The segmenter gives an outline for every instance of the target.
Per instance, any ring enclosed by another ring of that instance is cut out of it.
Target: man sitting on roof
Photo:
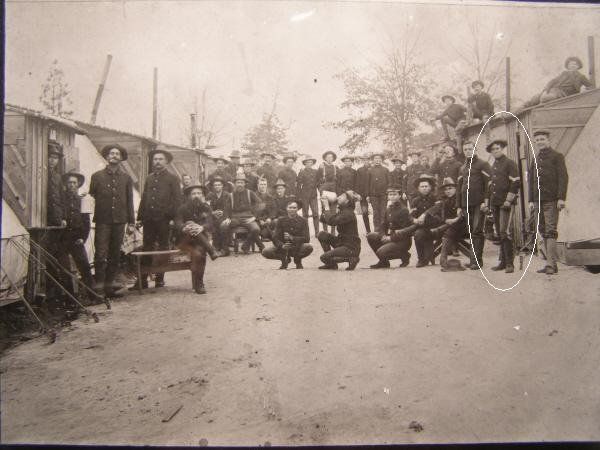
[[[448,126],[452,127],[455,130],[461,121],[465,120],[466,116],[466,108],[462,105],[456,103],[456,99],[450,95],[443,95],[442,100],[446,107],[442,113],[435,117],[434,121],[439,120],[441,124],[446,140],[450,140],[450,134],[449,136]]]
[[[483,91],[484,86],[483,82],[476,80],[471,83],[474,93],[469,96],[467,101],[471,109],[473,119],[484,122],[488,120],[494,113],[494,104],[489,94]]]

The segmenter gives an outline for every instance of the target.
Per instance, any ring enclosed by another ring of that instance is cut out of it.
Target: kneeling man
[[[262,255],[268,259],[275,259],[281,261],[280,269],[287,269],[290,260],[292,257],[297,269],[303,269],[302,259],[311,254],[313,249],[309,242],[310,240],[308,222],[304,217],[298,215],[298,210],[302,206],[298,200],[289,199],[286,209],[287,215],[279,218],[272,236],[273,246],[269,247],[262,251]]]

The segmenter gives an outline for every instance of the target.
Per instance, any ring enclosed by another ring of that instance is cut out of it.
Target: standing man
[[[413,222],[409,211],[403,203],[401,198],[402,190],[402,185],[391,185],[387,191],[390,204],[387,209],[385,219],[382,225],[382,231],[367,234],[367,241],[375,253],[379,260],[376,264],[369,266],[373,269],[386,268],[390,267],[390,260],[395,259],[402,259],[401,267],[405,267],[409,264],[410,258],[409,250],[412,244],[411,235],[398,235],[395,231],[411,226]]]
[[[279,269],[285,270],[288,266],[289,257],[293,259],[297,269],[303,269],[302,259],[311,254],[313,249],[310,243],[308,220],[298,215],[299,201],[293,198],[288,200],[287,209],[287,216],[279,218],[272,236],[273,246],[262,251],[262,256],[268,259],[274,259],[282,261]]]
[[[406,172],[402,169],[402,165],[404,165],[404,161],[400,157],[399,155],[394,155],[390,160],[394,166],[394,169],[390,173],[390,186],[398,187],[402,190],[405,184]],[[400,195],[402,196],[403,192],[401,191]],[[388,200],[389,198],[389,190],[388,192]]]
[[[226,170],[232,180],[236,177],[238,169],[240,166],[241,154],[239,150],[232,150],[232,151],[229,157],[229,163],[226,168]]]
[[[460,168],[457,186],[457,196],[456,196],[458,212],[458,216],[468,217],[468,226],[471,232],[471,245],[472,253],[468,267],[472,270],[476,270],[480,267],[483,267],[483,260],[482,260],[485,238],[483,231],[484,219],[484,215],[483,211],[487,209],[488,186],[490,179],[491,168],[488,163],[478,158],[475,151],[475,147],[473,141],[466,141],[463,145],[463,151],[467,161]]]
[[[275,189],[275,194],[273,197],[273,202],[272,204],[275,223],[279,217],[283,217],[287,215],[287,208],[288,202],[291,197],[287,193],[287,188],[286,184],[282,179],[278,179],[274,185]],[[276,226],[274,222],[273,227]]]
[[[436,158],[432,164],[431,171],[432,175],[437,176],[437,185],[441,187],[446,178],[451,178],[455,181],[458,177],[460,169],[462,165],[456,158],[456,148],[450,143],[447,142],[443,144],[441,155],[441,158]],[[444,198],[445,196],[443,190],[437,194],[439,194],[440,198]]]
[[[415,182],[423,175],[429,172],[429,167],[424,165],[420,156],[420,151],[414,150],[409,153],[409,159],[410,163],[406,169],[406,175],[404,185],[404,191],[406,194],[406,199],[410,202],[414,196],[418,194],[417,184]]]
[[[218,177],[222,179],[224,188],[228,192],[232,192],[232,181],[236,176],[231,177],[229,170],[227,170],[228,161],[223,157],[215,157],[212,158],[216,165],[216,169],[210,174],[206,183],[207,186],[212,185],[213,180]]]
[[[382,165],[384,157],[383,153],[377,152],[372,155],[373,164],[369,173],[368,198],[371,204],[373,211],[373,219],[374,229],[377,233],[381,231],[381,225],[385,218],[387,202],[387,189],[389,184],[390,174],[389,170]]]
[[[500,238],[500,261],[498,265],[491,268],[491,270],[498,271],[504,269],[506,273],[514,273],[514,250],[511,234],[513,210],[520,184],[520,176],[516,163],[507,157],[504,152],[507,146],[507,141],[498,139],[487,145],[486,150],[495,158],[491,168],[491,181],[489,189],[489,202],[494,216],[495,226]]]
[[[273,195],[274,193],[274,185],[277,179],[277,172],[274,166],[275,156],[272,152],[264,151],[260,156],[263,161],[262,165],[256,171],[259,178],[265,178],[267,181],[267,187],[270,194]]]
[[[534,141],[538,150],[537,159],[537,174],[535,166],[529,169],[529,208],[532,214],[538,216],[538,202],[542,204],[539,216],[539,231],[543,238],[544,252],[546,256],[546,266],[536,272],[551,275],[558,273],[557,261],[558,259],[556,242],[558,235],[557,227],[560,211],[566,207],[566,199],[568,184],[568,175],[564,156],[553,149],[550,144],[550,130],[538,130],[534,132]],[[539,192],[537,182],[539,180]]]
[[[356,185],[356,170],[352,168],[354,157],[350,155],[344,155],[341,159],[343,166],[338,172],[338,179],[336,188],[336,192],[338,195],[344,192],[349,191],[355,191]]]
[[[329,200],[325,197],[321,198],[323,213],[321,219],[324,224],[337,227],[338,237],[325,231],[321,231],[317,237],[324,251],[320,258],[324,264],[318,269],[331,270],[337,270],[339,262],[348,262],[348,266],[346,270],[350,271],[354,270],[359,261],[361,242],[358,233],[356,216],[354,212],[356,199],[356,194],[349,191],[338,196],[337,201],[337,206],[339,210],[330,209]]]
[[[257,239],[257,244],[261,252],[264,247],[262,243],[261,237],[265,239],[271,239],[271,225],[276,216],[274,204],[274,198],[267,192],[267,183],[266,179],[262,178],[258,182],[258,191],[256,192],[257,196],[260,200],[260,204],[256,211],[256,219],[260,229],[260,235]]]
[[[369,172],[370,168],[370,155],[366,153],[360,155],[359,159],[362,164],[362,166],[357,169],[356,174],[355,192],[360,196],[360,208],[366,232],[370,234],[371,230],[369,215],[369,204],[367,199],[368,195]]]
[[[317,190],[317,170],[313,167],[316,163],[316,159],[311,157],[306,157],[302,162],[304,166],[298,174],[297,181],[297,191],[298,197],[302,205],[302,213],[304,218],[308,219],[309,208],[312,215],[315,237],[319,232],[319,220]]]
[[[297,179],[297,175],[293,167],[296,160],[294,156],[288,155],[283,157],[283,161],[284,167],[278,171],[278,177],[285,183],[287,195],[292,196],[296,196]]]
[[[174,225],[175,214],[182,202],[182,195],[180,185],[176,176],[170,173],[167,169],[173,158],[171,153],[160,147],[149,152],[149,158],[152,164],[152,171],[146,178],[137,216],[137,227],[143,227],[143,251],[169,250],[169,241],[170,227]],[[155,273],[155,288],[164,287],[164,273]],[[143,275],[141,282],[142,289],[148,288],[147,275]],[[131,290],[137,289],[140,280],[136,280]]]
[[[94,219],[95,227],[94,248],[95,246],[94,264],[97,290],[104,290],[106,297],[116,297],[122,295],[117,293],[113,283],[118,270],[120,253],[126,223],[128,227],[128,231],[133,232],[135,222],[133,200],[133,182],[130,176],[120,168],[121,162],[127,160],[127,150],[119,144],[109,144],[102,148],[101,153],[108,163],[105,169],[95,172],[91,177],[89,193],[95,200]]]
[[[230,253],[229,248],[225,243],[225,234],[221,226],[224,220],[227,218],[226,213],[231,204],[231,194],[224,190],[224,180],[220,177],[214,177],[211,184],[209,186],[210,191],[208,194],[207,199],[213,215],[213,244],[220,253],[220,256],[229,256]]]
[[[256,165],[254,161],[250,158],[246,158],[240,161],[243,168],[244,174],[246,178],[246,185],[248,189],[257,192],[258,187],[258,183],[259,177],[254,173],[254,169]]]

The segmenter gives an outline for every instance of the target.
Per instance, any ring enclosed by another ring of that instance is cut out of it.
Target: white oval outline
[[[517,286],[524,277],[532,261],[535,247],[537,243],[539,220],[541,209],[541,192],[539,180],[539,172],[533,144],[526,129],[518,117],[514,114],[508,111],[498,111],[488,118],[479,133],[475,143],[474,152],[477,152],[477,144],[483,131],[491,119],[498,114],[506,113],[511,115],[517,120],[524,131],[529,142],[532,155],[533,155],[535,166],[538,191],[538,200],[537,217],[536,221],[534,247],[531,252],[528,263],[519,279],[514,285],[509,288],[499,288],[489,281],[484,272],[477,257],[475,256],[476,262],[482,275],[488,284],[497,291],[506,292],[511,290]],[[473,159],[470,158],[468,175],[467,180],[467,196],[466,200],[467,206],[467,225],[469,232],[469,237],[472,243],[472,236],[470,224],[470,218],[468,205],[471,168]],[[529,176],[529,168],[527,168],[527,173]],[[518,149],[517,150],[517,155],[520,156]]]

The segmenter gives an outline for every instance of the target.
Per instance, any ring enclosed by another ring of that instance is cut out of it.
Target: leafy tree
[[[54,59],[45,82],[42,87],[42,93],[39,99],[43,106],[44,111],[56,116],[68,118],[72,116],[73,111],[68,109],[72,104],[69,97],[70,93],[69,87],[65,80],[64,71],[58,66],[58,60]]]
[[[270,114],[264,114],[261,122],[249,130],[244,137],[241,145],[242,149],[248,151],[250,155],[254,157],[263,152],[268,151],[280,155],[286,154],[288,150],[288,143],[286,135],[286,129],[281,125],[277,116],[274,112]]]

